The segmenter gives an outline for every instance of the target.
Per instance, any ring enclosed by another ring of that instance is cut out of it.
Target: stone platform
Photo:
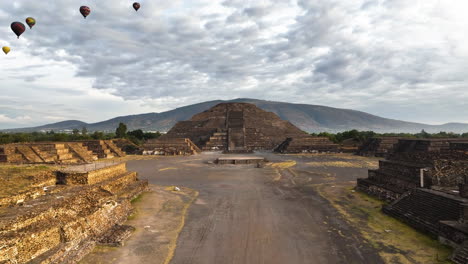
[[[98,168],[80,166],[67,170],[57,172],[57,185],[44,188],[45,192],[19,203],[0,206],[0,263],[42,263],[77,263],[81,258],[92,250],[94,246],[101,243],[107,245],[121,245],[121,239],[127,238],[132,229],[122,225],[127,219],[132,210],[131,199],[147,189],[148,182],[138,180],[136,173],[127,171],[124,163],[119,164],[100,164]]]
[[[235,155],[237,156],[225,156],[217,158],[215,161],[216,164],[257,164],[267,162],[267,161],[264,157],[254,156],[239,156]]]

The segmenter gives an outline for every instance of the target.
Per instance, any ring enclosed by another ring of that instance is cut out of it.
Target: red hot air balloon
[[[86,20],[86,17],[91,13],[91,9],[89,7],[85,6],[81,6],[80,8],[80,12]]]
[[[138,11],[139,7],[140,9],[140,4],[138,2],[134,2],[136,3],[133,3],[133,8],[136,10],[134,11]]]
[[[11,27],[12,31],[17,35],[18,39],[19,37],[23,32],[24,34],[24,32],[26,28],[24,24],[20,22],[13,22],[11,25]]]

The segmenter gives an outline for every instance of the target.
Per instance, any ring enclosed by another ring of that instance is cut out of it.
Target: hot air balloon
[[[13,22],[11,25],[11,27],[12,31],[17,35],[18,39],[20,35],[24,32],[26,28],[25,29],[25,25],[20,22]]]
[[[5,46],[3,47],[2,48],[3,52],[6,54],[8,54],[10,51],[10,47]]]
[[[28,17],[27,19],[26,17],[26,22],[30,28],[31,30],[32,28],[36,23],[36,20],[34,18],[30,17]]]
[[[86,17],[90,14],[91,10],[89,7],[85,6],[81,6],[80,8],[80,12],[86,20]]]
[[[134,11],[138,11],[139,7],[140,9],[140,4],[138,2],[134,2],[136,3],[133,3],[133,8],[136,10]]]

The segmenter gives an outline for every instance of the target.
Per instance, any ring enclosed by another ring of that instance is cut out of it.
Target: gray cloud
[[[79,4],[72,0],[56,1],[48,6],[33,0],[3,2],[0,6],[0,23],[8,26],[13,17],[20,20],[28,16],[35,16],[38,22],[35,28],[26,32],[18,42],[8,29],[0,29],[0,34],[9,34],[5,40],[24,52],[48,62],[28,67],[38,71],[50,64],[68,63],[76,68],[76,78],[91,78],[93,89],[127,100],[121,104],[150,106],[161,110],[206,100],[247,97],[354,108],[389,117],[423,122],[468,121],[466,104],[468,79],[467,70],[468,51],[464,48],[466,19],[454,20],[453,12],[462,7],[429,0],[419,6],[406,1],[374,0],[342,1],[309,0],[287,1],[271,0],[260,3],[245,1],[179,1],[159,5],[150,1],[142,1],[140,12],[134,12],[126,1],[103,0],[82,2],[92,8],[92,14],[85,21],[78,12]],[[0,73],[0,80],[15,78],[40,85],[46,76],[42,73],[24,73],[19,64],[7,73]],[[47,90],[58,96],[79,96],[89,90],[55,88]],[[441,10],[437,22],[432,20],[435,10]],[[47,76],[54,76],[54,71],[49,71]],[[409,115],[406,111],[417,113]]]

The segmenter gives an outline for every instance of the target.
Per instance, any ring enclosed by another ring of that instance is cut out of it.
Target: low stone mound
[[[124,163],[120,164],[101,164],[96,168],[86,165],[77,166],[57,172],[57,180],[60,184],[43,194],[19,205],[0,208],[0,263],[75,263],[92,250],[97,243],[106,243],[121,244],[118,239],[123,239],[128,236],[128,228],[122,228],[121,224],[126,220],[132,209],[130,200],[147,188],[147,182],[138,180],[135,172],[128,172]],[[108,235],[115,230],[119,235]]]
[[[370,138],[359,147],[356,153],[362,156],[366,156],[385,157],[393,151],[393,146],[399,142],[397,141],[401,138],[395,137],[377,137],[375,138]]]
[[[202,151],[188,138],[167,138],[161,137],[161,138],[149,140],[143,145],[144,150],[143,154],[150,155],[191,155],[196,154]]]
[[[333,152],[339,152],[339,146],[331,141],[326,137],[320,137],[304,136],[300,137],[288,138],[275,148],[274,151],[280,153],[312,153]]]

